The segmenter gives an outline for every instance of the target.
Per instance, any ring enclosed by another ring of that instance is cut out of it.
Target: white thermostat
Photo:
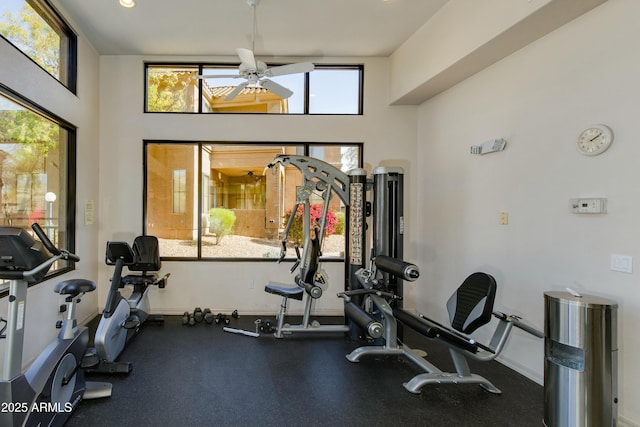
[[[572,213],[585,214],[601,214],[606,213],[606,206],[607,198],[583,198],[581,199],[570,199],[570,209]]]

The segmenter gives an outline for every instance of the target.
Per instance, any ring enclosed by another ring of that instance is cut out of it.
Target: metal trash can
[[[566,292],[545,292],[545,326],[544,395],[544,425],[548,427],[600,427],[617,425],[617,303],[603,298]]]

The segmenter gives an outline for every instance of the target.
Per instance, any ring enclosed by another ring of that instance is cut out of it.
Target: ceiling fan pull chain
[[[255,35],[257,31],[257,26],[256,7],[256,3],[253,3],[251,7],[252,7],[252,18],[253,22],[252,31],[252,50],[255,55]]]

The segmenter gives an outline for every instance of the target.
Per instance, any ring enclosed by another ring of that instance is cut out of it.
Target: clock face
[[[577,143],[578,150],[583,154],[588,155],[597,155],[602,153],[608,149],[613,140],[613,135],[611,129],[604,125],[593,125],[580,133]]]

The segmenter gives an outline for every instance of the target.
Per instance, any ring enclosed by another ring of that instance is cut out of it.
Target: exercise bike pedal
[[[122,327],[128,330],[131,329],[136,329],[140,326],[141,322],[139,317],[136,315],[131,315],[123,322]]]
[[[146,323],[152,323],[158,325],[164,324],[165,319],[163,315],[149,315],[148,319],[147,317]]]
[[[128,375],[132,371],[133,365],[131,362],[114,362],[102,361],[96,366],[85,369],[86,374],[121,374]]]
[[[110,397],[112,393],[112,383],[103,382],[87,381],[85,384],[85,390],[83,395],[83,399],[94,399],[99,398]]]
[[[99,356],[97,354],[97,350],[94,348],[89,348],[85,353],[82,358],[80,367],[83,369],[89,368],[97,366],[100,362]]]

